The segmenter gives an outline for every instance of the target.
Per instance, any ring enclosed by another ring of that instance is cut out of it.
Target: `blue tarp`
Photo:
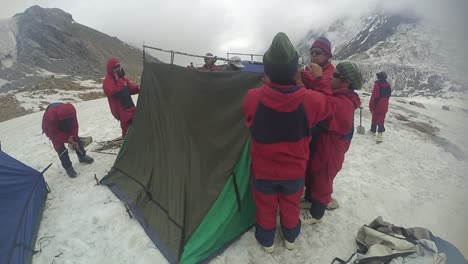
[[[243,68],[242,69],[243,72],[252,72],[263,73],[264,71],[264,65],[262,64],[245,64],[245,67]]]
[[[33,253],[39,225],[47,196],[47,188],[42,174],[0,151],[0,263],[11,264],[16,264],[31,263]]]

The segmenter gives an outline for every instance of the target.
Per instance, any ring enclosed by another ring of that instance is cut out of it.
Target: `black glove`
[[[125,72],[123,68],[122,67],[119,73],[118,71],[118,77],[120,78],[124,78],[125,76]]]

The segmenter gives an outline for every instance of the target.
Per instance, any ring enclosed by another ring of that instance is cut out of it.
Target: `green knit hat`
[[[275,64],[288,64],[292,62],[297,55],[297,53],[294,47],[286,34],[280,31],[274,38],[271,45],[267,51],[264,55],[264,61],[268,63]]]
[[[289,39],[285,33],[279,32],[274,38],[270,47],[264,55],[263,58],[264,68],[264,72],[270,79],[274,83],[280,84],[284,85],[295,84],[294,76],[296,75],[298,68],[298,62],[299,58],[297,53],[294,47]]]
[[[347,61],[339,63],[336,67],[336,70],[344,77],[350,81],[350,89],[357,90],[361,89],[363,80],[360,72],[357,66],[353,63]]]

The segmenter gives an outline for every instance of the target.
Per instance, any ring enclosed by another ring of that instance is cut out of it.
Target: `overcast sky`
[[[294,43],[300,40],[310,29],[327,25],[342,16],[358,16],[370,12],[378,7],[393,10],[410,9],[422,15],[446,24],[453,28],[466,24],[466,0],[432,0],[426,1],[418,0],[251,0],[123,0],[0,0],[0,18],[8,18],[35,4],[45,7],[57,7],[73,15],[75,21],[103,32],[140,48],[144,41],[148,45],[187,52],[201,54],[212,52],[219,56],[225,56],[227,51],[234,52],[263,53],[270,43],[275,33],[279,31],[286,32]],[[170,55],[163,59],[167,61]]]

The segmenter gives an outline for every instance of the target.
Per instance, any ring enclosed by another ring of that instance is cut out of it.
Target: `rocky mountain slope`
[[[0,92],[10,90],[24,88],[31,86],[43,79],[43,77],[52,75],[71,78],[80,77],[84,79],[96,79],[102,77],[105,73],[105,66],[109,57],[116,57],[122,60],[129,75],[134,78],[140,75],[142,68],[142,51],[128,45],[116,38],[112,37],[76,22],[71,15],[59,9],[42,8],[38,6],[33,6],[22,13],[17,14],[10,19],[0,21]]]

